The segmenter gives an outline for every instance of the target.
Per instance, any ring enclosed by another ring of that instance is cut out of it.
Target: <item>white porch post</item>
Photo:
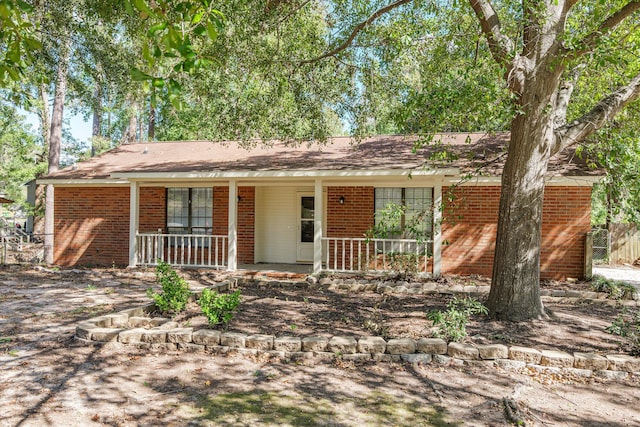
[[[323,203],[323,188],[321,179],[315,179],[314,206],[314,239],[313,262],[313,273],[316,274],[320,273],[322,269],[322,247],[323,225],[323,214],[324,210]]]
[[[129,267],[134,268],[137,263],[137,235],[139,227],[139,183],[134,181],[130,183],[130,216],[129,223],[130,221],[129,238]]]
[[[433,228],[433,276],[438,277],[441,275],[441,259],[442,237],[441,227],[442,217],[442,182],[437,182],[434,187],[434,193]]]
[[[233,271],[237,270],[237,193],[238,195],[237,186],[237,182],[234,180],[229,180],[229,187],[228,230],[228,263],[227,267],[228,271]]]

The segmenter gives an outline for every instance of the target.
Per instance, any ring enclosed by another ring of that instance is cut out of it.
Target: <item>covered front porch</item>
[[[405,186],[409,183],[416,186],[429,186],[433,206],[440,207],[442,195],[442,177],[426,171],[413,171],[414,178],[409,182],[406,175],[410,172],[367,171],[366,176],[352,172],[349,176],[310,176],[307,172],[299,176],[277,176],[273,173],[261,173],[273,176],[229,177],[190,177],[188,182],[170,182],[155,176],[128,176],[130,192],[129,266],[151,266],[162,260],[174,266],[217,269],[231,271],[246,269],[293,269],[315,274],[322,272],[384,272],[402,269],[436,276],[440,275],[441,238],[439,209],[433,209],[433,232],[430,239],[382,238],[365,238],[363,226],[353,228],[353,224],[366,220],[373,224],[373,187]],[[220,226],[211,228],[211,232],[184,233],[158,226],[153,231],[141,228],[141,210],[145,209],[141,191],[148,187],[175,187],[176,185],[223,188],[225,199],[223,208],[219,197],[215,197],[212,218],[212,223],[226,223],[226,234]],[[357,196],[363,187],[371,194],[372,203],[363,203]],[[251,227],[246,226],[246,221],[252,221]]]

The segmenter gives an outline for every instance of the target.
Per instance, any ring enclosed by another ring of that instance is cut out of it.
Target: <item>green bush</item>
[[[209,324],[213,326],[221,323],[226,324],[233,318],[233,314],[237,309],[240,303],[240,289],[230,294],[219,294],[207,288],[203,290],[200,299],[197,301],[201,308],[202,313],[207,317]]]
[[[636,308],[635,310],[629,310],[625,307],[622,313],[617,316],[617,317],[610,326],[606,328],[606,331],[611,334],[621,336],[627,339],[630,345],[630,353],[634,356],[640,356],[640,309]]]
[[[191,294],[187,282],[176,273],[167,262],[159,262],[156,268],[156,278],[162,289],[162,293],[156,293],[151,287],[147,291],[147,295],[153,299],[159,311],[165,314],[176,314],[184,310]]]
[[[447,341],[459,342],[467,336],[466,327],[472,315],[483,314],[488,314],[488,309],[480,302],[470,297],[460,298],[455,297],[447,303],[447,311],[432,310],[427,314],[427,318],[432,321],[434,326],[438,326],[438,328],[433,334],[435,337],[444,339]]]
[[[634,286],[628,283],[605,278],[596,274],[592,279],[591,288],[597,292],[604,292],[608,294],[610,298],[619,300],[626,299],[634,299],[634,294],[638,292]]]

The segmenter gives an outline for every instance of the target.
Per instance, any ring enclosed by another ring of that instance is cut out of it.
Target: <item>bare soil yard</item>
[[[624,381],[577,377],[561,373],[542,373],[528,369],[518,372],[484,367],[389,364],[313,363],[290,363],[235,356],[221,357],[203,353],[182,353],[152,354],[116,343],[91,347],[77,344],[73,338],[75,323],[97,315],[149,303],[144,291],[155,283],[153,271],[97,270],[56,272],[0,266],[0,426],[84,426],[97,425],[126,426],[150,425],[239,426],[328,426],[392,425],[403,426],[506,426],[501,399],[508,398],[518,402],[531,425],[601,426],[637,426],[640,380],[637,375]],[[343,335],[427,336],[430,326],[425,317],[426,310],[443,308],[450,295],[383,295],[372,293],[348,294],[317,286],[303,288],[256,285],[242,286],[243,304],[228,329],[243,332],[259,332],[277,335]],[[621,345],[616,338],[603,332],[621,308],[592,303],[575,304],[546,302],[555,315],[550,320],[521,324],[509,324],[479,320],[469,325],[470,340],[496,342],[575,351],[616,352]],[[187,273],[195,283],[208,284],[197,274]],[[186,320],[194,327],[204,319],[196,316]],[[572,288],[578,284],[553,284]]]

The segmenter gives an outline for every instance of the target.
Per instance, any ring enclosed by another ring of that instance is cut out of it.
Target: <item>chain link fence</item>
[[[593,251],[593,262],[600,264],[605,264],[609,263],[611,242],[609,230],[602,228],[592,229],[593,243],[592,247]]]

